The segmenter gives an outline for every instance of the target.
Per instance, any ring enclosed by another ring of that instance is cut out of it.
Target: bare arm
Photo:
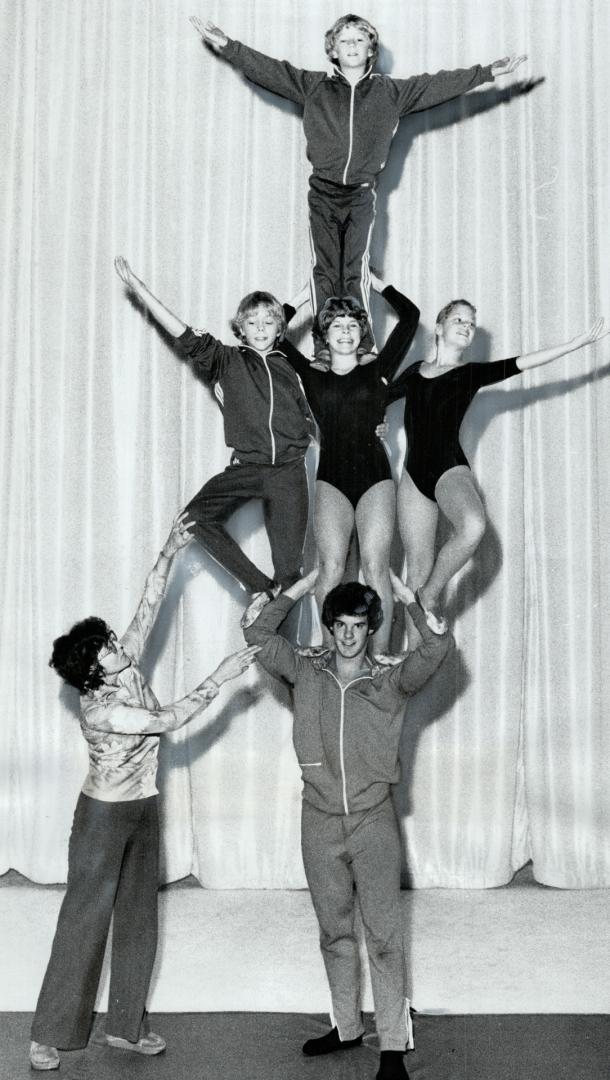
[[[604,318],[598,318],[589,331],[579,335],[562,344],[519,356],[516,361],[517,367],[523,371],[548,363],[569,353],[577,350],[602,338],[610,332],[610,327],[606,327]]]
[[[135,275],[126,259],[121,256],[116,256],[114,263],[117,274],[128,287],[139,299],[155,319],[172,337],[177,338],[186,330],[187,325],[181,320],[153,295],[145,284]]]

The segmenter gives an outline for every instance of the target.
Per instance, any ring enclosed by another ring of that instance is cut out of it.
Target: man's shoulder
[[[316,670],[322,670],[332,658],[332,651],[324,646],[311,646],[309,647],[299,647],[294,651],[297,656],[309,661],[312,667]]]

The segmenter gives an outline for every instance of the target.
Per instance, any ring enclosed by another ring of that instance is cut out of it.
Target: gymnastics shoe
[[[302,1048],[302,1052],[308,1056],[315,1056],[327,1054],[339,1050],[347,1050],[361,1045],[362,1041],[362,1034],[355,1039],[342,1041],[339,1037],[338,1031],[335,1027],[324,1035],[320,1037],[307,1040]]]
[[[251,602],[244,611],[241,618],[240,623],[242,629],[247,629],[256,621],[264,607],[273,599],[277,597],[281,591],[281,586],[278,585],[269,590],[253,594]]]
[[[427,625],[432,632],[437,635],[443,635],[447,632],[448,626],[445,619],[436,615],[430,610],[425,608],[420,596],[419,590],[415,591],[415,600],[425,617]]]
[[[59,1054],[56,1048],[52,1046],[41,1044],[33,1040],[30,1045],[29,1058],[31,1067],[36,1070],[54,1070],[60,1068],[60,1061]]]
[[[381,1051],[380,1060],[380,1066],[376,1076],[376,1080],[410,1080],[403,1061],[403,1051],[397,1051],[387,1050]]]
[[[108,1045],[114,1048],[135,1052],[143,1055],[152,1056],[162,1053],[166,1048],[166,1042],[161,1036],[153,1032],[149,1032],[134,1043],[122,1038],[106,1034],[105,1038]]]

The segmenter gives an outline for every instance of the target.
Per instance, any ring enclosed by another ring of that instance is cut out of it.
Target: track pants
[[[145,1007],[157,944],[158,835],[158,797],[112,803],[94,799],[81,793],[76,807],[70,840],[67,890],[59,914],[52,950],[33,1021],[31,1036],[37,1042],[67,1050],[82,1048],[87,1045],[111,917],[114,912],[110,985],[106,1032],[136,1042],[147,1029]]]
[[[234,463],[208,481],[185,508],[190,519],[194,520],[193,535],[212,557],[252,593],[264,591],[279,583],[284,590],[300,577],[308,511],[308,490],[304,457],[284,464],[274,465]],[[266,575],[249,559],[226,529],[225,524],[238,507],[253,499],[262,499],[275,576],[273,580]]]
[[[318,314],[329,296],[352,296],[359,301],[370,316],[370,300],[369,248],[375,213],[376,194],[373,186],[335,184],[311,175],[308,197],[312,254],[312,303],[314,314]],[[369,350],[374,344],[371,329],[363,337],[361,344]]]
[[[357,937],[354,930],[355,904],[357,895],[363,922],[374,998],[377,1031],[381,1050],[404,1051],[409,1038],[408,1017],[405,983],[405,966],[400,891],[401,846],[393,804],[390,797],[372,809],[347,815],[329,815],[304,801],[302,809],[302,850],[306,875],[320,929],[320,943],[332,997],[333,1019],[342,1040],[354,1039],[363,1032],[361,1012],[361,978]]]

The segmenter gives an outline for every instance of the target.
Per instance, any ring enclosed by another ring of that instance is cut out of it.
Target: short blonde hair
[[[355,14],[347,14],[337,19],[325,35],[325,52],[330,59],[334,49],[337,37],[346,26],[351,25],[366,32],[369,38],[371,53],[371,62],[374,64],[377,58],[379,49],[379,36],[377,31],[373,25],[365,19]]]
[[[246,295],[240,302],[236,313],[230,324],[233,332],[238,339],[244,340],[243,325],[247,317],[260,306],[265,306],[278,322],[278,340],[282,340],[286,330],[286,321],[284,311],[282,306],[275,296],[268,292],[257,290]]]

